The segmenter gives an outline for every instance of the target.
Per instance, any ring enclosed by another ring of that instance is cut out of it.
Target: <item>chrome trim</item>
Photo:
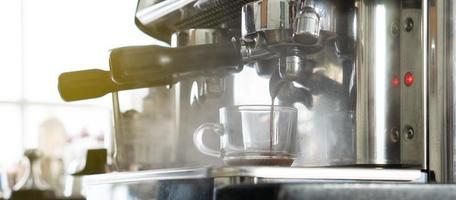
[[[429,113],[428,103],[429,101],[428,97],[429,91],[428,76],[429,78],[429,69],[427,53],[428,51],[428,43],[429,39],[428,34],[429,27],[428,20],[429,15],[428,4],[427,0],[423,0],[422,3],[421,30],[422,38],[421,36],[422,42],[422,54],[423,76],[422,74],[423,80],[422,88],[423,108],[423,125],[422,129],[425,136],[423,139],[423,143],[422,147],[424,148],[424,153],[423,157],[424,161],[423,165],[423,169],[428,169],[429,167],[428,159],[429,147],[428,143],[429,137],[429,133],[428,129],[429,125],[428,117],[427,113]]]
[[[454,157],[455,151],[454,146],[455,140],[454,136],[455,126],[455,116],[456,112],[454,106],[456,102],[454,98],[455,92],[455,77],[454,66],[455,68],[454,51],[455,46],[453,33],[456,31],[456,25],[454,21],[456,9],[456,4],[451,0],[426,0],[428,16],[428,25],[427,34],[429,34],[425,59],[428,59],[429,103],[429,112],[428,116],[429,124],[429,169],[434,172],[438,182],[455,183],[455,174]]]
[[[180,9],[193,2],[195,2],[195,0],[165,0],[160,2],[144,8],[139,8],[136,14],[136,17],[141,23],[146,25],[152,23],[169,14],[175,12],[179,12],[179,8]]]
[[[153,170],[134,172],[117,172],[105,174],[85,176],[83,180],[84,187],[103,184],[117,184],[145,182],[164,180],[202,179],[209,178],[213,178],[217,179],[226,178],[247,177],[257,179],[267,179],[271,182],[290,182],[303,181],[305,182],[315,180],[327,181],[338,180],[354,181],[358,180],[365,181],[390,181],[418,183],[423,183],[427,181],[427,174],[419,170],[405,169],[360,168],[309,168],[287,167],[208,167],[204,168],[187,168],[159,170]]]

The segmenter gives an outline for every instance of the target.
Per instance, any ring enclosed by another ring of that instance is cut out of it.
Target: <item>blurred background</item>
[[[134,23],[137,1],[125,0],[81,0],[77,1],[61,0],[1,0],[0,5],[0,59],[0,147],[0,199],[17,188],[47,188],[34,185],[27,186],[27,171],[32,169],[24,160],[24,153],[28,153],[27,158],[32,160],[38,151],[44,181],[61,196],[73,196],[78,193],[75,180],[69,175],[80,170],[88,156],[87,150],[106,148],[108,154],[112,156],[112,148],[114,127],[112,97],[108,95],[96,99],[72,102],[64,102],[60,97],[58,90],[58,76],[64,72],[91,69],[109,70],[109,50],[117,47],[141,45],[168,45],[143,34]],[[173,130],[171,104],[171,97],[165,88],[160,89],[143,89],[126,91],[119,94],[120,110],[127,120],[130,116],[147,128],[137,132],[138,140],[130,139],[136,134],[125,131],[128,138],[119,142],[120,148],[125,146],[125,157],[127,169],[131,168],[130,158],[150,165],[150,157],[156,158],[153,168],[169,167],[159,163],[174,163],[177,159],[169,156],[175,149],[170,150],[162,146],[175,146],[177,132]],[[235,97],[235,103],[268,104],[270,99],[260,97],[269,95],[267,88],[268,79],[247,85],[238,80],[235,87],[245,90],[244,94]],[[236,78],[248,82],[255,70],[250,68]],[[143,109],[144,107],[153,108],[152,112]],[[133,166],[133,170],[139,170],[139,166]],[[111,163],[110,156],[103,156],[109,158],[106,162]],[[37,148],[36,152],[26,151]]]
[[[62,0],[1,0],[0,5],[0,21],[1,26],[0,37],[1,72],[0,78],[0,169],[4,170],[19,160],[22,156],[25,149],[38,148],[48,154],[55,154],[60,157],[66,158],[78,156],[69,154],[76,154],[88,148],[103,147],[104,137],[113,131],[111,95],[91,100],[68,103],[63,101],[59,96],[57,85],[58,76],[63,72],[92,68],[109,69],[108,61],[109,49],[122,46],[152,44],[158,43],[139,31],[134,24],[134,16],[137,2],[129,0],[119,0],[115,1],[105,0],[80,0],[76,1]],[[125,104],[134,104],[134,98],[129,98],[127,93],[120,103]]]

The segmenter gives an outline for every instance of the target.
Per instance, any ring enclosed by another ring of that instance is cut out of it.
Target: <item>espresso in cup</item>
[[[268,154],[264,154],[259,156],[248,156],[240,154],[241,155],[234,155],[227,157],[224,158],[224,162],[228,165],[233,166],[291,166],[295,159],[294,156],[288,155],[280,155]]]
[[[204,154],[222,159],[226,165],[233,166],[289,166],[294,162],[296,151],[296,131],[297,111],[295,108],[279,106],[269,106],[257,105],[255,106],[236,106],[224,107],[220,109],[220,123],[206,123],[202,125],[195,131],[193,139],[194,143],[198,150]],[[220,138],[220,149],[212,149],[206,146],[203,142],[203,138],[206,133],[217,134]],[[271,108],[273,108],[274,115],[271,115]]]

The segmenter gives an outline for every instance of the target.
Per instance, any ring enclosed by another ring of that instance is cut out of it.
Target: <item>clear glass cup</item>
[[[249,105],[247,106],[236,106],[224,107],[219,110],[220,118],[220,123],[204,123],[195,130],[193,138],[194,143],[197,149],[204,154],[220,158],[228,165],[275,166],[290,166],[293,162],[296,156],[297,109],[291,107],[273,106],[274,112],[271,112],[271,105]],[[203,141],[205,133],[216,133],[220,138],[220,148],[216,150],[205,145]],[[272,123],[269,123],[272,115]]]

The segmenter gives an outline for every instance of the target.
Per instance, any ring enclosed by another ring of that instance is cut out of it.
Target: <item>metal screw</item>
[[[410,126],[406,126],[404,129],[404,134],[406,139],[408,140],[412,140],[414,138],[415,134],[415,133],[414,129]]]
[[[400,136],[400,132],[398,128],[397,127],[393,127],[390,132],[390,138],[393,143],[395,143],[399,141]]]
[[[405,20],[404,29],[408,32],[410,32],[414,27],[414,22],[412,18],[408,18]]]

